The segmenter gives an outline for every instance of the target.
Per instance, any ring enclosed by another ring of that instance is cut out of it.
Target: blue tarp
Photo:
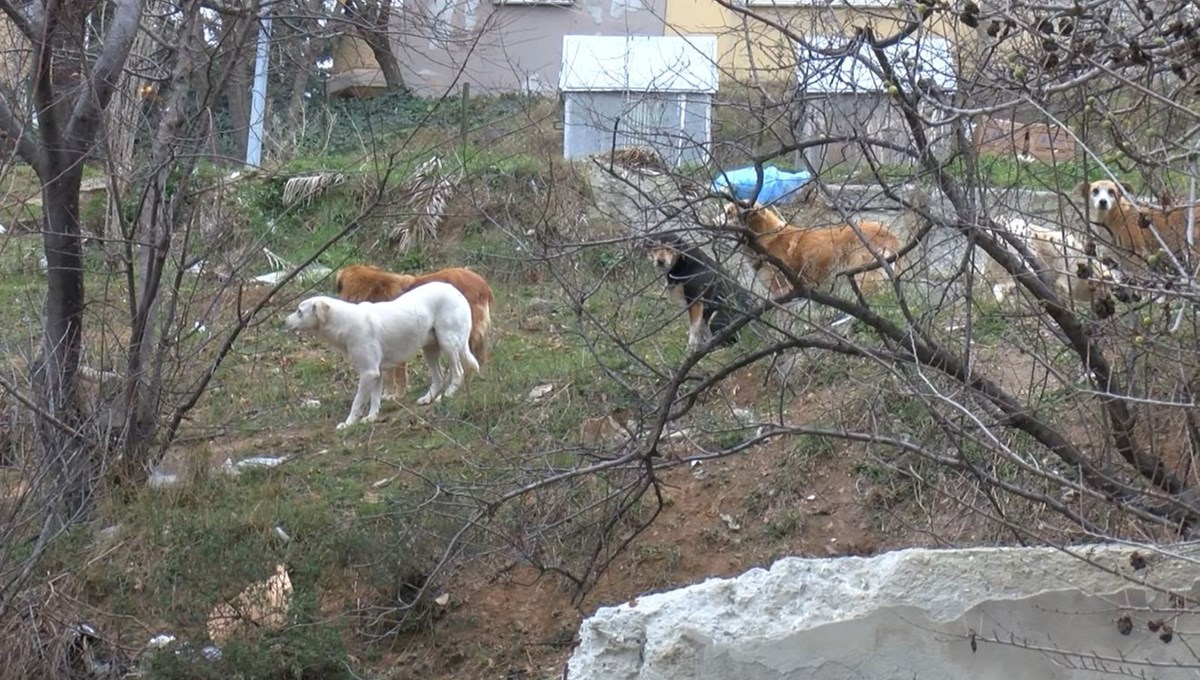
[[[733,194],[739,200],[747,201],[753,198],[763,205],[770,205],[790,197],[812,179],[811,174],[803,170],[792,172],[778,169],[774,166],[764,166],[762,186],[756,197],[754,192],[758,182],[758,174],[754,165],[733,170],[724,171],[713,181],[713,191],[717,193],[726,192]]]

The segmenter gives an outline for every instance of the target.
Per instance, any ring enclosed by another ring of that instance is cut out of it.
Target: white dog
[[[380,409],[384,371],[411,360],[422,350],[432,376],[429,391],[416,402],[423,405],[453,394],[464,380],[464,364],[477,372],[480,366],[467,345],[472,325],[470,304],[452,284],[433,282],[415,288],[392,301],[375,303],[348,303],[336,298],[321,296],[305,299],[284,322],[289,330],[314,335],[343,351],[359,375],[359,383],[348,418],[336,427],[341,429],[359,422],[361,413],[369,397],[370,407],[363,421],[374,421]],[[450,361],[450,381],[444,381],[439,359],[444,353]]]
[[[1110,292],[1107,284],[1114,283],[1114,272],[1096,257],[1087,254],[1083,243],[1070,231],[1054,226],[1040,223],[1018,216],[996,219],[998,225],[1013,235],[1037,256],[1047,268],[1042,272],[1064,296],[1087,303],[1107,297]],[[999,304],[1018,286],[1016,280],[995,260],[984,255],[984,276],[992,284],[991,291]],[[1080,275],[1086,271],[1086,277]]]

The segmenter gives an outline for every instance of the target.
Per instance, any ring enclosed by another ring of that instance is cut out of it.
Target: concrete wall
[[[557,90],[564,35],[664,35],[666,0],[576,0],[562,4],[496,4],[494,0],[421,0],[405,5],[405,11],[397,20],[397,54],[409,86],[422,95],[435,96],[469,81],[474,92],[496,93],[518,91],[552,92]]]
[[[1196,597],[1196,547],[1172,546],[1171,554],[1140,547],[1144,563],[1134,559],[1135,548],[1111,545],[1071,547],[1069,552],[1051,549],[904,550],[868,558],[811,559],[783,558],[768,570],[754,569],[734,579],[712,579],[689,588],[641,597],[630,603],[599,610],[581,625],[580,643],[569,663],[569,680],[911,680],[1099,680],[1116,677],[1143,677],[1170,680],[1195,679],[1197,659],[1189,639],[1200,617],[1171,594]],[[1170,634],[1158,622],[1170,623]]]
[[[614,144],[614,125],[618,120],[615,147],[650,146],[656,149],[668,164],[674,167],[681,163],[700,164],[709,159],[711,120],[711,95],[698,93],[664,93],[574,92],[565,94],[564,155],[568,158],[576,158],[610,151]]]

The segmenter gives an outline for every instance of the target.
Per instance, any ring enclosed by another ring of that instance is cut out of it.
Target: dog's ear
[[[335,276],[335,295],[341,296],[343,287],[343,278],[344,270],[339,270]]]
[[[1087,181],[1083,181],[1076,185],[1074,191],[1078,196],[1086,198],[1089,194],[1091,184]]]
[[[313,302],[312,307],[313,313],[321,324],[325,324],[328,319],[330,311],[330,304],[325,300],[318,299]]]

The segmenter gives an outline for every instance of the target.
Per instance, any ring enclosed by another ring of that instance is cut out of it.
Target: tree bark
[[[80,213],[80,189],[84,162],[94,147],[103,112],[110,101],[137,30],[144,0],[116,0],[104,41],[94,61],[89,66],[83,40],[90,13],[100,7],[98,0],[59,2],[47,1],[34,4],[28,24],[10,0],[0,0],[0,10],[16,23],[32,46],[32,112],[38,123],[37,138],[18,137],[17,151],[35,169],[43,189],[43,245],[47,268],[47,290],[41,352],[30,374],[38,399],[37,426],[38,451],[44,470],[37,489],[51,529],[89,517],[96,480],[104,465],[105,442],[83,436],[79,429],[84,420],[77,393],[78,368],[82,349],[85,294]],[[0,106],[0,127],[22,130],[10,105]]]
[[[224,151],[240,163],[246,156],[250,123],[250,95],[252,75],[251,69],[254,59],[253,41],[255,37],[253,29],[257,27],[258,3],[254,3],[254,10],[244,15],[222,17],[224,27],[219,45],[226,52],[222,61],[226,80],[223,90],[226,107],[229,114],[233,148]]]
[[[322,47],[322,39],[315,35],[319,28],[318,23],[310,18],[306,23],[310,32],[303,47],[299,51],[299,56],[296,60],[296,67],[293,75],[286,118],[289,131],[299,136],[302,132],[303,114],[305,102],[304,97],[317,55]],[[315,17],[321,10],[322,0],[309,0],[307,17]]]
[[[371,49],[376,60],[379,64],[389,91],[403,91],[407,89],[391,43],[390,28],[391,0],[345,0],[344,5],[346,15],[354,27],[358,35]]]

